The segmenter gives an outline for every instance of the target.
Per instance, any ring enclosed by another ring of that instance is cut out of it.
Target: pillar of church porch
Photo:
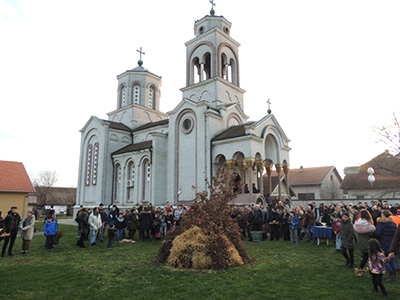
[[[264,195],[263,186],[263,164],[262,160],[257,160],[256,162],[257,172],[257,176],[259,172],[260,176],[259,178],[257,177],[258,181],[258,188],[261,194]]]
[[[281,189],[281,176],[280,174],[282,166],[279,164],[275,164],[275,167],[278,174],[278,190],[279,196],[278,201],[281,201],[282,192]]]
[[[244,161],[240,162],[237,162],[239,169],[241,172],[240,176],[241,176],[242,179],[243,177],[243,189],[244,187],[245,182],[246,184],[245,174],[244,170],[246,169],[246,162]],[[242,193],[244,193],[244,191],[242,188]]]
[[[288,174],[289,172],[289,166],[285,165],[284,167],[283,165],[283,169],[285,176],[285,184],[288,198],[290,198],[289,182]]]
[[[248,167],[249,180],[248,184],[249,188],[251,203],[253,200],[253,186],[252,188],[253,183],[252,176],[253,178],[252,170],[255,162],[255,158],[251,157],[249,157],[245,159],[247,167]]]

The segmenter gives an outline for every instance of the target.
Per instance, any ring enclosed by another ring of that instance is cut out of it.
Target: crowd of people
[[[371,201],[370,205],[360,202],[356,205],[343,203],[327,205],[322,204],[318,206],[313,202],[307,206],[296,206],[292,209],[285,203],[275,199],[264,205],[245,206],[243,209],[236,206],[232,208],[231,217],[236,220],[240,228],[243,239],[251,241],[256,232],[262,232],[263,239],[277,240],[281,238],[292,243],[300,243],[307,234],[307,242],[316,241],[313,235],[314,225],[333,227],[336,244],[335,254],[342,254],[345,259],[346,266],[354,269],[354,250],[357,246],[361,257],[359,268],[355,268],[354,272],[360,276],[371,274],[374,287],[373,292],[377,292],[379,285],[384,296],[388,295],[382,283],[383,274],[386,269],[390,275],[385,281],[390,282],[396,280],[396,265],[393,258],[398,254],[400,238],[399,216],[400,204],[398,203],[390,207],[386,201]]]
[[[114,204],[109,212],[105,209],[103,203],[93,209],[86,209],[82,205],[77,213],[75,220],[78,224],[77,238],[78,240],[77,245],[82,248],[86,247],[83,241],[89,240],[91,246],[96,246],[96,241],[104,242],[105,231],[107,230],[108,238],[108,248],[112,248],[114,242],[125,241],[135,242],[136,231],[138,234],[138,239],[150,241],[153,239],[160,239],[166,236],[167,232],[172,229],[183,224],[183,216],[187,209],[186,204],[178,205],[175,210],[168,201],[165,206],[156,208],[150,204],[146,206],[142,203],[137,207],[133,206],[130,210],[121,210]]]
[[[384,296],[388,296],[382,282],[383,273],[386,269],[390,275],[385,281],[390,282],[396,280],[396,266],[394,258],[398,253],[400,242],[400,203],[390,206],[386,202],[372,200],[370,204],[360,202],[356,205],[343,203],[327,205],[322,203],[318,206],[313,202],[305,207],[301,205],[290,208],[288,204],[276,199],[271,200],[267,197],[267,203],[242,207],[232,206],[231,217],[237,223],[244,240],[252,241],[255,233],[261,233],[263,241],[268,239],[272,241],[282,239],[297,244],[304,240],[308,242],[315,241],[313,234],[314,225],[333,227],[336,244],[335,254],[342,254],[347,267],[354,268],[354,251],[356,247],[360,252],[360,262],[359,267],[354,269],[355,273],[360,276],[371,274],[374,287],[373,292],[377,292],[379,286]],[[87,209],[81,206],[77,212],[75,220],[78,224],[77,239],[77,246],[84,248],[84,240],[89,240],[91,246],[96,246],[96,241],[104,242],[107,231],[108,247],[112,249],[113,243],[126,240],[134,243],[136,232],[142,241],[164,238],[169,231],[184,223],[184,216],[188,209],[185,204],[179,205],[175,210],[168,201],[165,206],[156,208],[150,204],[146,206],[141,204],[128,210],[120,210],[115,204],[108,210],[101,204],[93,209]],[[4,240],[1,257],[8,251],[9,256],[13,256],[12,252],[19,228],[21,230],[22,246],[21,254],[25,255],[29,253],[30,243],[33,237],[35,221],[34,211],[29,211],[26,217],[21,220],[17,207],[12,207],[4,219],[0,211],[0,241]],[[54,210],[50,210],[44,221],[45,248],[51,251],[58,242],[58,227],[57,218]]]

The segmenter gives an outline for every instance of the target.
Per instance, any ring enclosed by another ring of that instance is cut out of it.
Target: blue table
[[[317,245],[321,244],[320,243],[319,239],[322,238],[322,239],[326,239],[327,245],[329,245],[329,240],[333,238],[333,229],[332,227],[318,226],[313,226],[313,231],[314,239],[317,239]]]

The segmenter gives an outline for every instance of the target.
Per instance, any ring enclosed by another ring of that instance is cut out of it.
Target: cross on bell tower
[[[142,66],[143,62],[142,59],[142,55],[145,55],[145,52],[142,51],[142,47],[139,48],[141,49],[136,51],[140,53],[140,60],[138,62],[139,66]]]

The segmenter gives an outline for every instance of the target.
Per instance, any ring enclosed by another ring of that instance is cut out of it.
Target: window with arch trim
[[[148,100],[148,107],[154,109],[155,105],[155,98],[156,94],[155,89],[152,85],[149,89]]]
[[[89,186],[90,184],[91,171],[92,165],[92,146],[90,143],[87,147],[86,163],[85,168],[86,166],[86,181],[85,179],[86,186]]]
[[[119,101],[120,103],[120,108],[125,107],[127,103],[126,102],[127,94],[127,90],[125,85],[123,85],[125,84],[121,85],[120,90],[120,97]]]
[[[94,145],[93,165],[92,179],[92,183],[93,185],[97,185],[98,170],[98,166],[99,150],[99,144],[97,141]]]
[[[134,84],[132,88],[132,92],[133,104],[137,104],[138,105],[140,101],[140,85],[136,84]]]
[[[122,176],[122,171],[120,163],[115,166],[114,173],[114,193],[113,197],[114,201],[117,201],[117,199],[121,182]]]
[[[128,201],[132,199],[133,199],[133,193],[135,178],[135,166],[133,162],[131,161],[128,166],[127,173],[127,177],[128,181],[127,186],[127,199]]]

